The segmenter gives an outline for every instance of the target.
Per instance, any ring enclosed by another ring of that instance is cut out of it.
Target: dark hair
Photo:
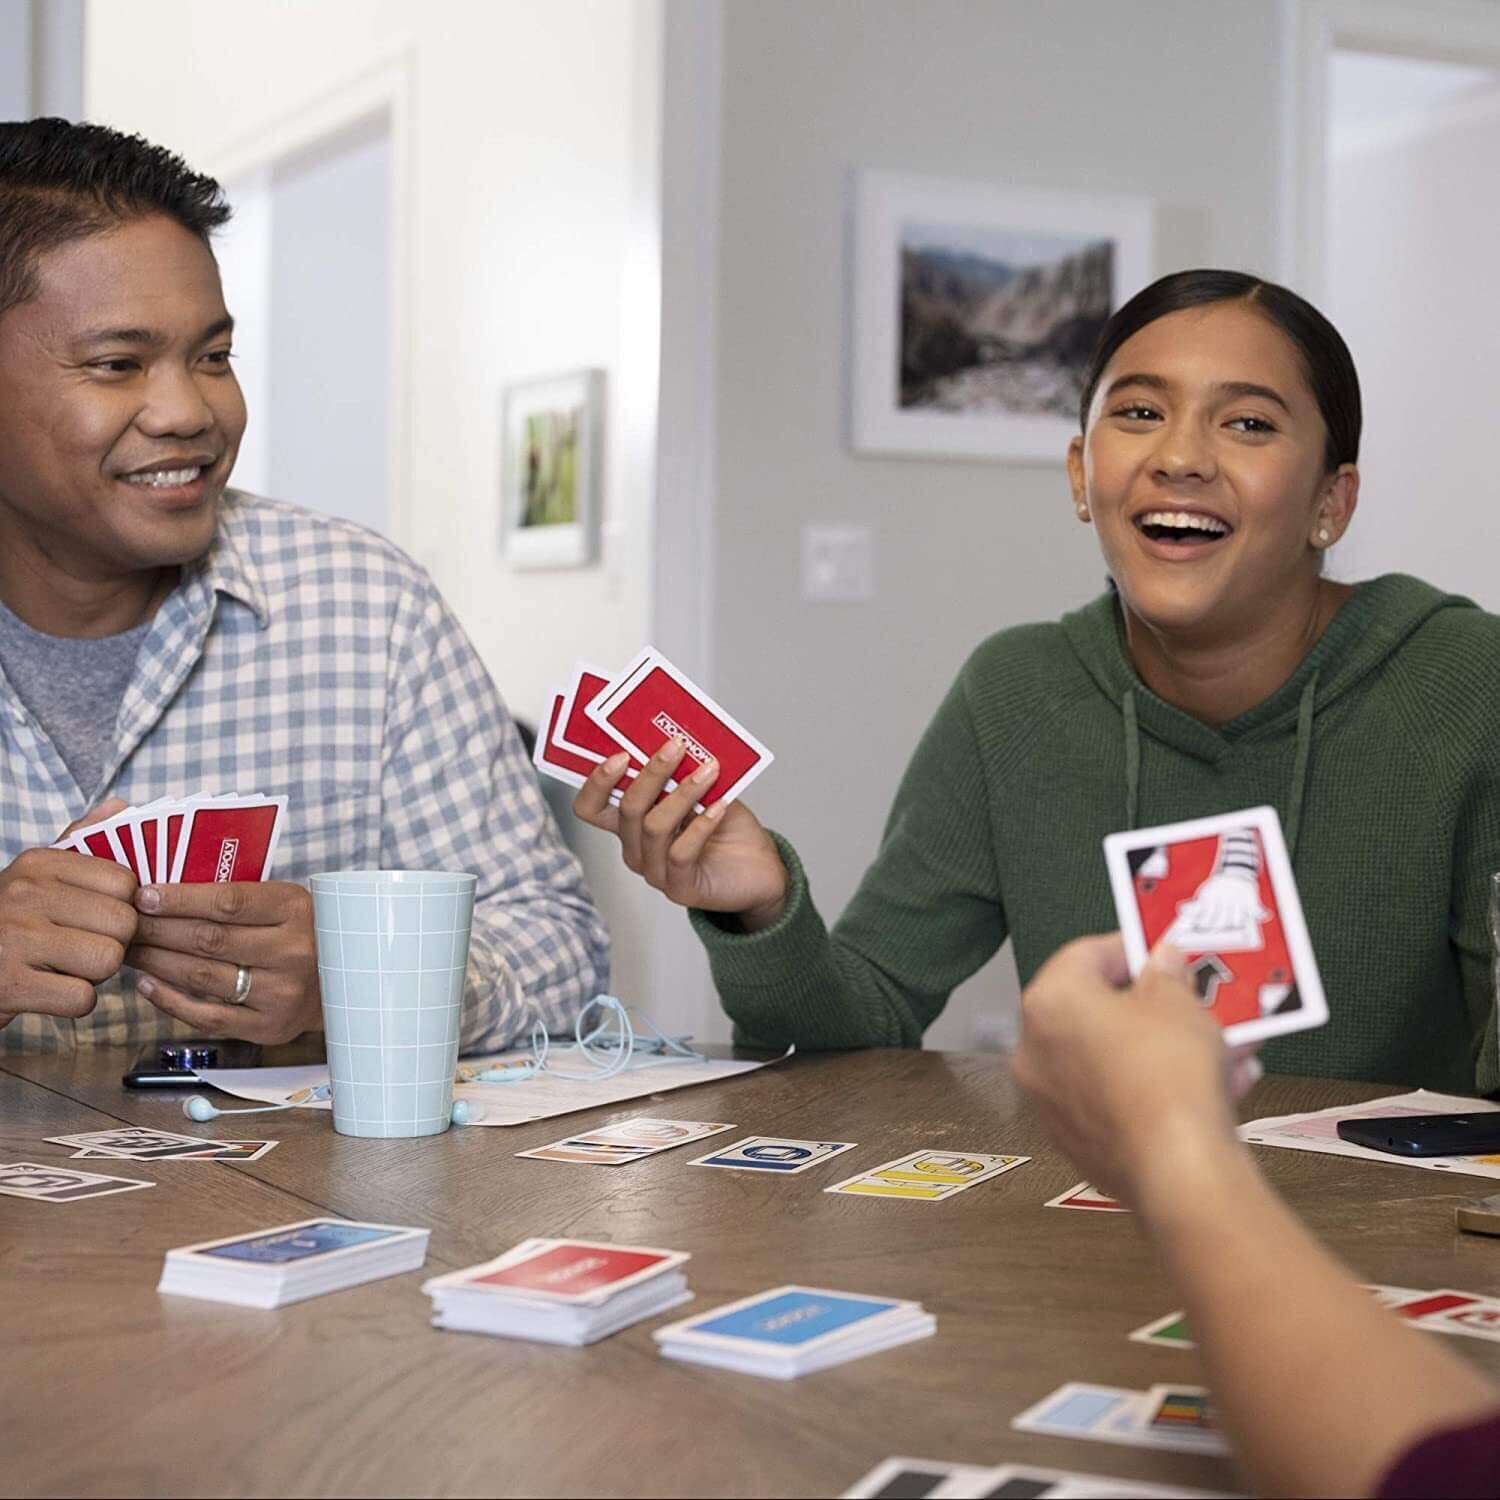
[[[1103,328],[1086,371],[1080,406],[1080,426],[1086,429],[1088,411],[1096,388],[1110,359],[1122,344],[1142,328],[1168,314],[1227,301],[1245,301],[1251,303],[1297,347],[1327,430],[1325,465],[1328,472],[1357,460],[1362,421],[1361,395],[1356,369],[1347,345],[1332,323],[1305,299],[1285,287],[1241,272],[1212,269],[1193,269],[1169,274],[1143,289],[1120,308]]]
[[[151,214],[166,215],[207,243],[211,232],[226,223],[232,211],[217,181],[189,169],[179,156],[140,137],[97,125],[75,123],[53,117],[0,123],[0,314],[35,295],[37,259],[54,248]]]

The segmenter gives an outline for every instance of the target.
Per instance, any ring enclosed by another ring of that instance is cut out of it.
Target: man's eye
[[[232,350],[228,349],[210,351],[204,355],[205,362],[222,369],[227,369],[234,357]]]
[[[132,357],[121,357],[95,361],[90,367],[106,373],[117,374],[128,373],[139,368],[138,361]]]

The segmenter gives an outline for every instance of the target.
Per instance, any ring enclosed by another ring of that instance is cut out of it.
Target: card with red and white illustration
[[[532,1238],[491,1261],[431,1279],[423,1287],[423,1292],[461,1288],[508,1296],[587,1305],[602,1304],[626,1289],[678,1268],[691,1257],[688,1252],[569,1239]]]
[[[1227,1043],[1241,1045],[1325,1024],[1328,1010],[1277,813],[1264,805],[1233,813],[1110,835],[1104,839],[1105,856],[1131,975],[1138,974],[1155,944],[1165,937],[1184,955],[1201,1001],[1223,1029]]]
[[[1042,1206],[1099,1212],[1130,1213],[1124,1205],[1102,1193],[1089,1183],[1081,1183],[1048,1201]]]
[[[258,882],[269,878],[286,814],[287,800],[285,796],[230,795],[159,799],[79,829],[53,847],[66,848],[125,866],[143,883]]]
[[[717,761],[720,775],[700,800],[700,807],[734,800],[773,762],[773,753],[656,649],[648,645],[584,707],[585,716],[614,741],[644,763],[674,736],[682,740],[687,750],[678,768],[679,779],[690,775],[709,760]]]
[[[567,693],[554,693],[551,698],[543,733],[537,737],[533,751],[533,763],[539,772],[573,787],[581,787],[604,757],[592,757],[562,743],[558,736],[565,716],[568,700]],[[611,805],[618,805],[623,793],[622,788],[629,785],[638,773],[637,767],[628,767],[624,779],[609,798]]]

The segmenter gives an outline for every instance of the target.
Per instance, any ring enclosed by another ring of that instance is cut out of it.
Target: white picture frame
[[[586,369],[512,383],[502,392],[501,523],[502,550],[511,567],[518,569],[556,569],[586,566],[596,559],[599,547],[602,434],[604,410],[604,371]]]
[[[1151,201],[1140,196],[1069,192],[863,170],[855,181],[849,435],[853,451],[875,455],[1063,463],[1070,438],[1078,431],[1076,383],[1098,324],[1154,278],[1154,213]],[[1055,311],[1072,292],[1065,278],[1070,271],[1087,278],[1087,295],[1070,318]],[[1098,284],[1107,269],[1107,309],[1101,314]],[[950,358],[962,361],[946,373],[930,373]],[[919,276],[934,290],[918,302]],[[910,320],[904,273],[913,277]],[[1071,412],[1063,398],[1073,391]]]

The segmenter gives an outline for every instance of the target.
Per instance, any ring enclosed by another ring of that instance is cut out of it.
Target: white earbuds
[[[195,1095],[183,1102],[183,1112],[188,1118],[198,1122],[208,1122],[222,1115],[269,1112],[295,1107],[291,1105],[278,1105],[226,1110],[218,1108],[202,1095]]]

